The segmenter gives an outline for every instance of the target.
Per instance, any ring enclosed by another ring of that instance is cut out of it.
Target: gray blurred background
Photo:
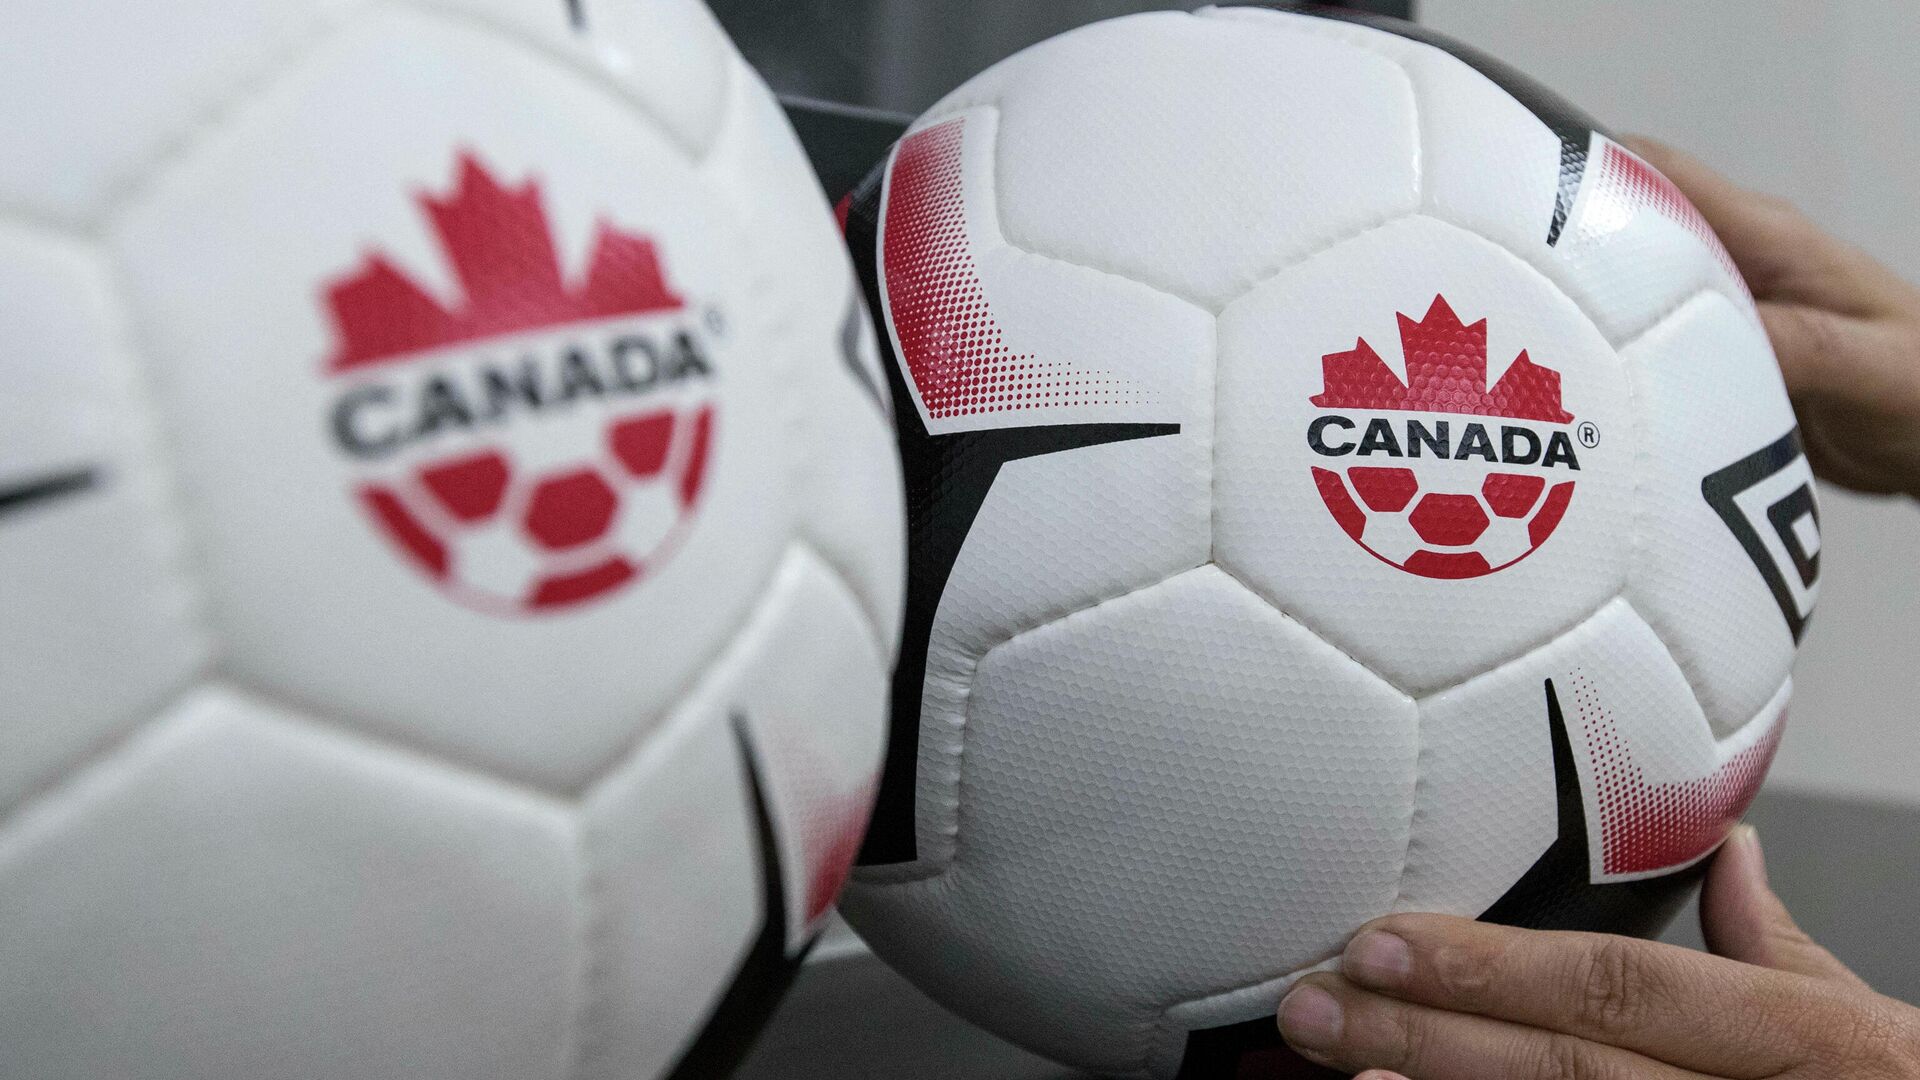
[[[1920,4],[1905,0],[1810,4],[1800,0],[1617,0],[1418,0],[1417,20],[1499,56],[1555,88],[1617,130],[1649,134],[1688,149],[1749,186],[1790,198],[1830,230],[1864,247],[1913,281],[1920,272]],[[1865,498],[1825,489],[1820,609],[1802,650],[1792,722],[1769,783],[1749,818],[1760,828],[1776,886],[1806,927],[1882,991],[1920,1002],[1920,712],[1909,680],[1920,665],[1920,512],[1909,502]],[[1117,0],[713,0],[712,5],[777,91],[912,114],[1002,55],[1080,23],[1138,10],[1202,6]],[[755,1078],[1052,1078],[1064,1072],[964,1026],[903,985],[841,931],[827,941],[743,1075]],[[1669,937],[1697,944],[1691,912]],[[1407,5],[1372,1],[1356,5],[1389,12]]]

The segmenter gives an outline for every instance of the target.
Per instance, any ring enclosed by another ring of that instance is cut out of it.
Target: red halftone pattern
[[[964,116],[918,131],[901,141],[891,166],[881,234],[886,301],[902,361],[931,419],[1040,408],[1130,403],[1139,400],[1125,381],[1073,368],[1065,363],[1014,352],[1006,343],[986,299],[966,231],[963,167]]]
[[[1701,240],[1731,277],[1745,289],[1745,284],[1730,255],[1703,216],[1669,179],[1648,163],[1621,146],[1610,141],[1605,143],[1600,170],[1600,178],[1606,194],[1630,205],[1648,208],[1680,225]]]
[[[1583,674],[1572,678],[1573,699],[1584,731],[1594,774],[1601,821],[1602,872],[1609,875],[1642,873],[1674,868],[1697,860],[1722,840],[1751,804],[1776,752],[1784,726],[1784,713],[1757,743],[1734,755],[1708,776],[1677,782],[1649,783],[1609,711],[1600,703],[1596,687]]]
[[[450,199],[421,195],[421,202],[460,283],[465,302],[448,309],[379,253],[367,255],[363,268],[328,285],[326,292],[338,334],[337,350],[327,363],[331,373],[399,359],[420,351],[505,334],[613,316],[679,309],[683,302],[666,283],[652,240],[600,223],[585,281],[576,287],[565,283],[536,181],[528,180],[516,189],[503,186],[470,154],[460,155],[457,187]]]
[[[1559,373],[1536,365],[1523,350],[1495,385],[1489,387],[1486,319],[1464,326],[1443,297],[1437,294],[1424,318],[1418,322],[1397,314],[1408,378],[1404,384],[1362,337],[1353,350],[1323,355],[1324,391],[1310,400],[1321,408],[1402,410],[1504,417],[1565,424],[1574,418],[1562,408]]]

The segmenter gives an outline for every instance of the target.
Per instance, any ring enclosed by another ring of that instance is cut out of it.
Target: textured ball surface
[[[1100,22],[1039,45],[976,77],[920,118],[846,206],[847,233],[882,328],[908,486],[909,590],[892,737],[875,819],[843,907],[877,952],[954,1010],[1028,1047],[1108,1076],[1209,1076],[1278,1059],[1271,1010],[1294,976],[1337,953],[1356,926],[1387,911],[1432,909],[1527,925],[1651,933],[1672,916],[1700,864],[1751,800],[1782,730],[1792,656],[1817,592],[1818,518],[1791,411],[1749,296],[1712,233],[1668,181],[1576,111],[1506,67],[1402,23],[1224,7]]]
[[[830,211],[774,99],[694,0],[71,3],[33,1],[10,9],[10,32],[34,46],[0,72],[0,432],[0,656],[0,1075],[15,1077],[637,1078],[718,1075],[776,997],[846,874],[872,802],[901,600],[900,481],[869,323]]]

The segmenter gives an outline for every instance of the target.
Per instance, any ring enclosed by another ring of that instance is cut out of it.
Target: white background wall
[[[1912,0],[1554,0],[1416,0],[1420,22],[1491,52],[1554,87],[1617,131],[1646,133],[1687,149],[1749,186],[1789,197],[1824,226],[1870,251],[1913,280],[1920,280],[1920,4]],[[1869,499],[1829,489],[1823,492],[1822,596],[1797,669],[1798,691],[1789,732],[1771,776],[1770,787],[1920,805],[1920,668],[1920,509],[1910,502]]]

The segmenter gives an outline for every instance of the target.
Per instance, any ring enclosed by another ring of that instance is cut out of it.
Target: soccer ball
[[[0,1075],[44,1077],[707,1077],[724,1071],[818,930],[860,841],[880,761],[904,560],[899,479],[874,339],[830,212],[775,101],[694,0],[455,0],[71,5],[36,1],[11,13],[11,32],[35,45],[0,71],[0,322],[10,345],[0,356],[0,597]]]
[[[1501,64],[1399,22],[1227,7],[1114,19],[1042,43],[971,80],[917,121],[842,211],[884,337],[909,490],[909,587],[890,748],[871,831],[842,907],[876,952],[953,1010],[1027,1047],[1107,1076],[1255,1075],[1284,1061],[1271,1013],[1291,980],[1332,957],[1369,917],[1412,908],[1528,925],[1650,933],[1665,923],[1758,786],[1781,732],[1793,655],[1816,595],[1819,518],[1790,407],[1749,296],[1712,232],[1666,179],[1576,111]]]

